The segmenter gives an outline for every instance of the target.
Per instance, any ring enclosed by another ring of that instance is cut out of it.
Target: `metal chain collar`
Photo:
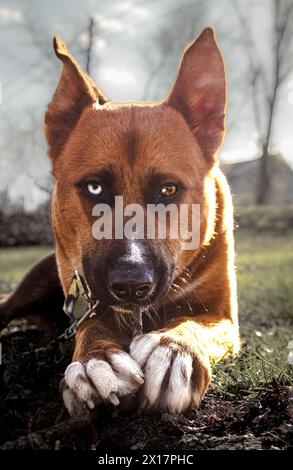
[[[67,340],[71,338],[75,335],[80,324],[88,318],[92,318],[96,313],[96,309],[100,302],[94,299],[93,298],[90,289],[85,279],[75,269],[75,272],[70,285],[69,290],[64,302],[63,309],[67,316],[72,320],[72,324],[56,339],[61,340]],[[142,311],[138,306],[133,312],[131,323],[133,336],[135,336],[142,333],[143,329],[142,322]]]

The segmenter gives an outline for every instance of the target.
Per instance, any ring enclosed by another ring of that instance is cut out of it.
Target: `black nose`
[[[109,289],[113,297],[117,300],[125,302],[135,302],[147,298],[153,289],[154,283],[153,275],[151,271],[143,265],[131,265],[127,264],[123,265],[120,264],[113,268],[109,274]]]

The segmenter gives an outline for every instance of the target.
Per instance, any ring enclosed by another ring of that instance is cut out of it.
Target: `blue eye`
[[[101,194],[103,191],[102,186],[96,183],[90,183],[88,184],[87,185],[87,189],[89,193],[96,196]]]

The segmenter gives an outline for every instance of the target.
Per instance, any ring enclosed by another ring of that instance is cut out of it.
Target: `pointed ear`
[[[65,45],[59,37],[54,37],[54,49],[57,56],[63,63],[63,66],[59,82],[51,102],[48,107],[45,117],[45,132],[49,147],[49,155],[52,160],[56,158],[60,153],[64,145],[72,130],[77,123],[84,109],[98,101],[99,104],[104,104],[107,100],[94,82],[82,70],[78,64],[68,51]]]
[[[206,159],[213,163],[215,158],[215,154],[222,142],[224,136],[225,124],[226,88],[225,71],[222,57],[216,42],[212,28],[206,28],[190,46],[186,50],[182,60],[177,78],[166,100],[167,104],[181,113],[189,125],[203,152]]]

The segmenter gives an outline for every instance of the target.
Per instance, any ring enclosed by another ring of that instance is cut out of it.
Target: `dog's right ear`
[[[83,72],[76,60],[71,56],[62,40],[58,37],[54,37],[54,49],[57,56],[63,63],[62,73],[57,87],[51,102],[48,107],[45,117],[45,132],[49,147],[49,155],[52,160],[58,157],[70,133],[77,123],[82,113],[85,108],[92,105],[97,102],[101,105],[105,103],[107,99],[85,72]]]
[[[185,51],[176,80],[166,100],[166,103],[177,110],[185,119],[200,146],[203,153],[206,159],[209,163],[214,164],[216,160],[216,154],[223,140],[225,129],[226,87],[226,81],[224,63],[212,29],[207,27],[190,46]]]

